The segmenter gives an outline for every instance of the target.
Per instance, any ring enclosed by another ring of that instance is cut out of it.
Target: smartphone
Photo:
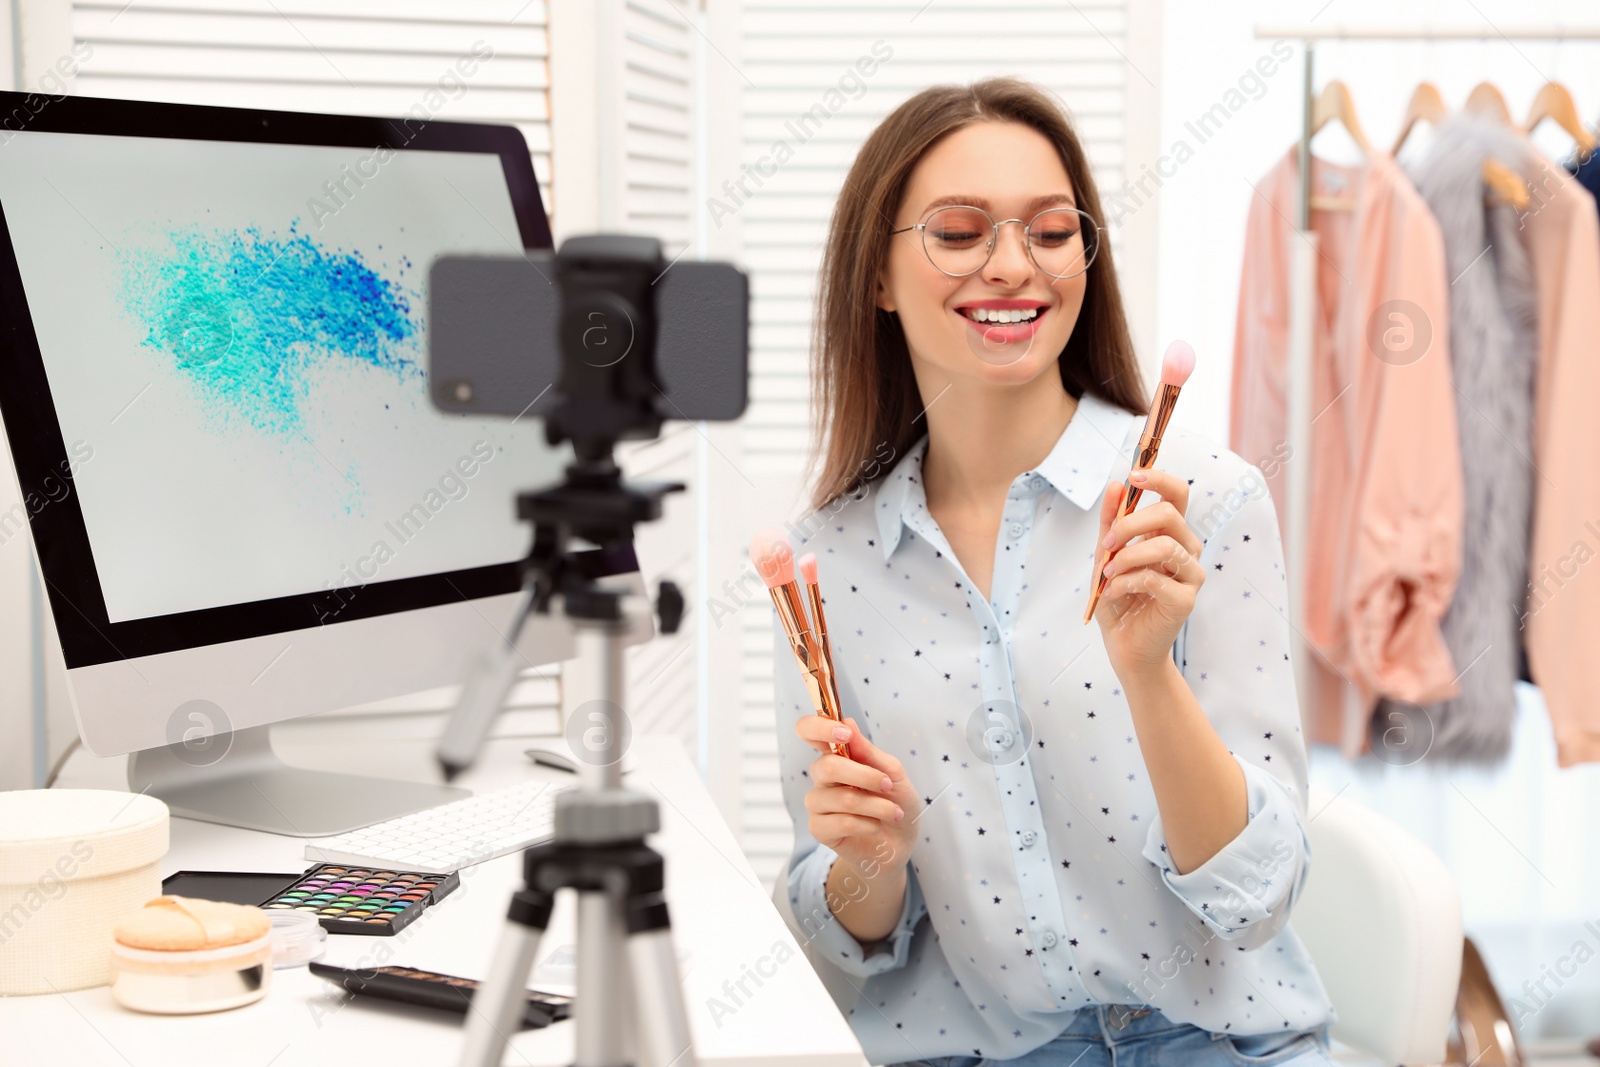
[[[312,961],[308,966],[310,972],[335,983],[352,993],[465,1015],[470,1001],[478,986],[477,981],[414,968],[390,966],[353,970]],[[521,1022],[522,1029],[540,1028],[569,1017],[573,998],[529,990]]]
[[[560,378],[562,358],[557,339],[561,302],[552,250],[530,250],[522,256],[443,256],[435,261],[430,271],[429,377],[433,402],[440,410],[467,414],[542,417],[558,404],[554,386]],[[725,421],[742,416],[747,402],[748,356],[748,278],[729,263],[680,260],[669,266],[655,282],[657,412],[663,419]]]

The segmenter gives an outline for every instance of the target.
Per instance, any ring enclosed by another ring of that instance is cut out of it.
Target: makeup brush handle
[[[1097,545],[1094,578],[1095,585],[1084,618],[1085,624],[1091,619],[1109,580],[1103,573],[1103,568],[1117,552],[1109,551],[1102,557],[1102,549]],[[1125,491],[1123,502],[1119,509],[1118,518],[1125,517],[1133,512],[1143,491],[1142,487],[1134,487],[1129,479],[1124,482]],[[1148,469],[1148,467],[1137,467],[1134,469]]]

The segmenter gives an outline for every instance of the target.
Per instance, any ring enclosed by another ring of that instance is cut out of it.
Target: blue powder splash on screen
[[[424,377],[418,362],[420,319],[406,290],[371,267],[359,253],[326,248],[291,225],[288,236],[271,236],[253,228],[237,231],[194,228],[171,232],[168,247],[144,250],[129,257],[124,282],[124,304],[147,331],[144,344],[170,356],[173,368],[197,389],[210,414],[231,423],[240,418],[261,431],[302,437],[315,382],[331,373],[380,372],[401,382]]]

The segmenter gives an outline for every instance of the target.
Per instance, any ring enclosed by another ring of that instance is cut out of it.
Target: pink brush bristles
[[[794,580],[794,555],[786,534],[779,528],[763,528],[753,535],[750,547],[750,554],[758,573],[769,588],[776,588]]]
[[[1194,351],[1188,343],[1177,339],[1169,347],[1164,356],[1160,380],[1164,384],[1182,387],[1194,369],[1196,358]]]
[[[806,553],[798,558],[797,564],[804,581],[810,585],[818,585],[818,569],[817,558],[814,553]]]

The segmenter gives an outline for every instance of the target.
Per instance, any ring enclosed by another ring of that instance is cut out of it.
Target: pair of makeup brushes
[[[797,562],[806,587],[804,600],[795,573],[796,559],[787,537],[781,529],[767,528],[758,531],[752,538],[750,555],[771,596],[816,712],[840,723],[844,721],[818,577],[817,558],[812,552],[801,556]],[[831,752],[850,758],[848,743],[830,742]]]
[[[768,528],[756,532],[750,546],[751,558],[768,588],[817,713],[842,723],[843,715],[818,579],[816,554],[808,553],[797,560],[806,588],[806,599],[802,601],[792,548],[783,530]],[[1174,340],[1165,353],[1159,385],[1138,444],[1131,470],[1149,470],[1154,466],[1162,439],[1182,388],[1195,368],[1195,354],[1190,344]],[[1090,597],[1083,621],[1089,623],[1109,581],[1103,572],[1106,561],[1097,545]],[[1117,516],[1125,517],[1133,512],[1144,490],[1127,480]],[[848,745],[832,741],[832,752],[849,757]]]

